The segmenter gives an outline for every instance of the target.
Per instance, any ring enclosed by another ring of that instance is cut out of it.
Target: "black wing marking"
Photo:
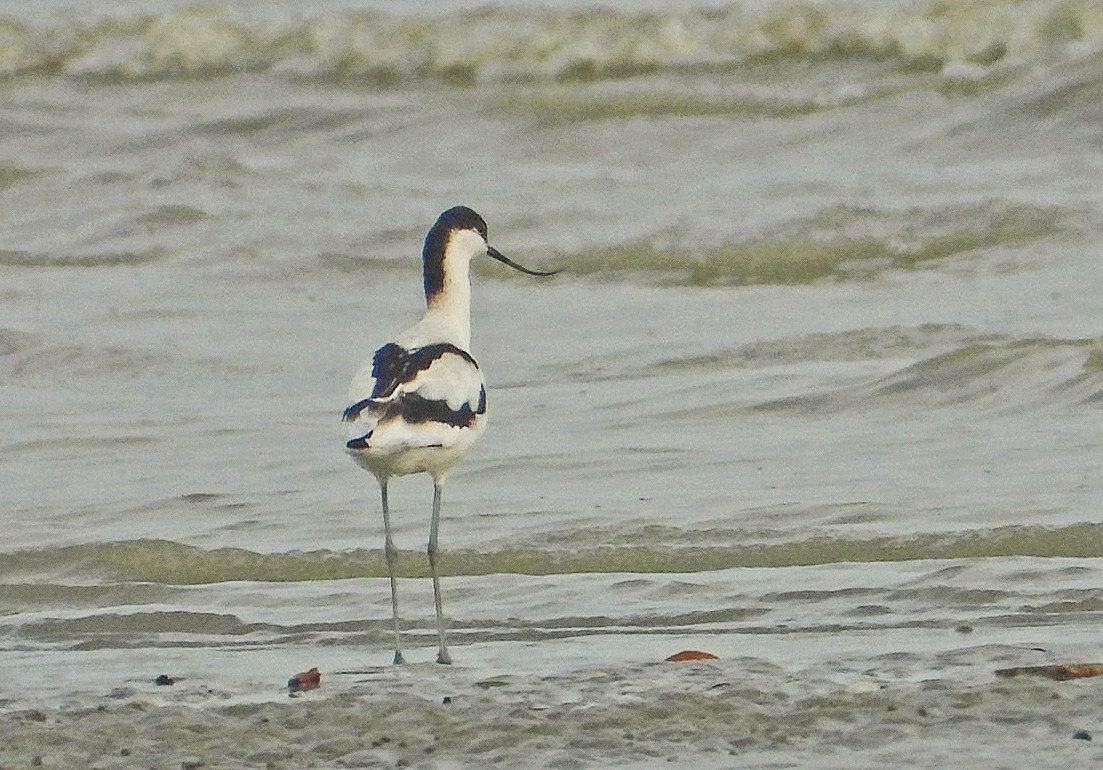
[[[350,440],[346,442],[346,448],[354,450],[363,450],[369,448],[368,440],[373,433],[370,431],[363,436]]]
[[[458,409],[452,409],[445,400],[429,400],[416,393],[405,393],[388,408],[386,416],[399,415],[408,423],[434,422],[462,428],[470,427],[478,416],[486,412],[486,397],[485,388],[480,388],[479,401],[473,410],[470,402],[466,402]]]
[[[470,402],[466,402],[458,409],[452,409],[445,400],[436,400],[428,399],[416,393],[404,393],[394,400],[386,403],[385,410],[381,420],[400,418],[408,423],[436,422],[454,427],[465,428],[470,427],[478,417],[486,412],[486,396],[485,387],[481,387],[477,404],[473,410]],[[346,441],[347,448],[353,450],[369,449],[369,441],[374,431],[369,431],[366,435]]]
[[[399,384],[407,378],[406,374],[410,361],[410,352],[395,343],[388,343],[376,351],[373,358],[372,375],[375,380],[373,391],[370,398],[386,397],[392,394]]]
[[[371,396],[372,400],[390,397],[398,386],[413,379],[419,372],[428,368],[434,361],[449,353],[460,356],[477,368],[477,364],[470,353],[450,343],[438,343],[425,346],[408,351],[394,343],[389,343],[379,349],[374,355],[372,375],[375,379],[375,385]]]
[[[342,417],[342,422],[355,422],[363,411],[372,404],[372,399],[363,399],[351,405],[344,410]]]

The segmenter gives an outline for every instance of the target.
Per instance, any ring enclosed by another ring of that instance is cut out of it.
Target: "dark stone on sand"
[[[166,674],[160,674],[154,681],[155,685],[160,686],[167,686],[174,685],[178,681],[174,678]]]
[[[1078,740],[1091,741],[1092,737],[1090,733],[1084,730],[1081,730],[1074,733],[1073,739]]]

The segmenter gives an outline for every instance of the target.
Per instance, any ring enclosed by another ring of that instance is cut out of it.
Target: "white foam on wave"
[[[1088,0],[1071,0],[1057,7],[1045,2],[965,4],[858,4],[840,1],[824,4],[785,2],[748,7],[735,3],[715,9],[683,8],[673,11],[524,7],[518,6],[444,11],[431,15],[337,7],[312,12],[278,7],[260,10],[231,3],[141,12],[110,11],[89,17],[82,8],[62,6],[46,16],[0,15],[0,74],[42,73],[127,79],[209,75],[238,71],[274,71],[301,77],[376,77],[388,82],[439,78],[460,83],[597,79],[687,67],[728,67],[775,57],[802,59],[885,59],[935,72],[948,65],[951,77],[960,77],[963,64],[988,70],[1098,50],[1103,44],[1103,11]]]

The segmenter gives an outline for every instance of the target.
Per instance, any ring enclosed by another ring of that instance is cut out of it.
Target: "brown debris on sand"
[[[317,666],[306,671],[300,672],[289,679],[287,686],[290,692],[293,693],[314,689],[320,686],[321,675]]]
[[[1103,663],[1074,663],[1016,667],[998,669],[995,673],[997,677],[1011,678],[1023,675],[1044,677],[1058,681],[1098,676],[1103,675]]]
[[[719,660],[718,656],[711,653],[697,650],[683,650],[665,658],[665,662],[679,662],[697,660]]]

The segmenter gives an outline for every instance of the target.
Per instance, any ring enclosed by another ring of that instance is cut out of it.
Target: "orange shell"
[[[719,660],[718,656],[707,652],[696,650],[683,650],[670,656],[665,659],[666,662],[678,662],[696,660]]]
[[[1071,679],[1098,676],[1103,676],[1103,663],[1076,663],[1072,664],[1064,664],[1029,666],[999,669],[995,672],[997,676],[1008,678],[1023,675],[1032,675],[1043,676],[1058,681],[1063,681]]]
[[[294,690],[314,689],[320,685],[321,674],[316,666],[306,671],[295,674],[288,682],[289,689]]]

